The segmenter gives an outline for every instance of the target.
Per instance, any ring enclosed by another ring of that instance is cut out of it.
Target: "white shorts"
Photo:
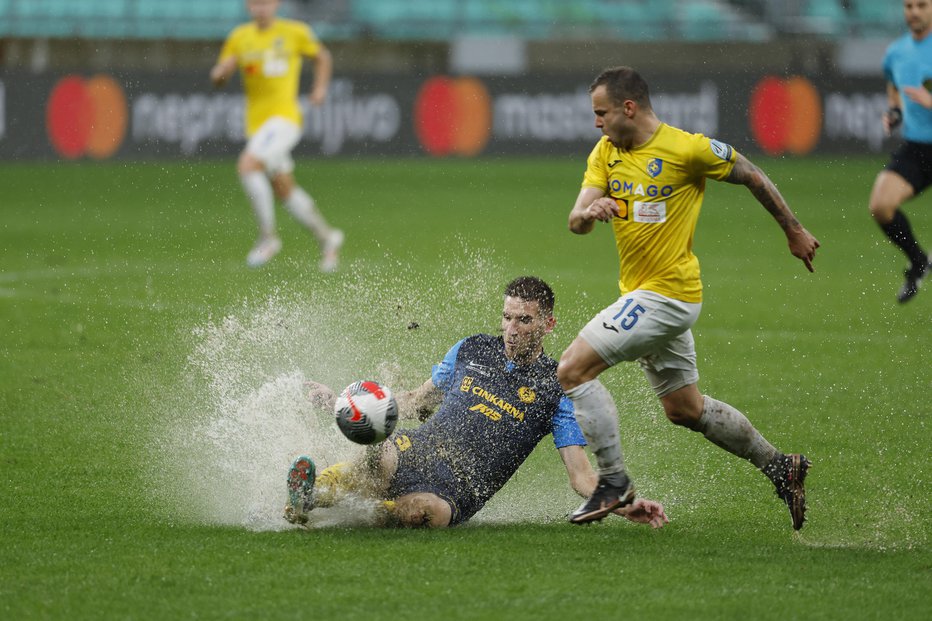
[[[623,361],[638,361],[656,394],[661,397],[685,386],[698,382],[695,345],[690,329],[700,314],[701,303],[693,304],[680,301],[646,290],[636,290],[621,297],[614,303],[600,312],[578,333],[599,355],[607,364],[614,365]]]
[[[250,138],[245,149],[248,153],[263,163],[267,174],[271,176],[292,172],[295,166],[290,153],[300,140],[301,134],[301,128],[293,122],[282,117],[274,116],[265,121],[256,132]]]

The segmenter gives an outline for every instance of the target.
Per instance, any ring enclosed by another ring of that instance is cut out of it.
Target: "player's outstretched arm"
[[[912,101],[927,109],[932,108],[932,92],[928,91],[924,86],[904,86],[902,90],[905,95]]]
[[[596,188],[585,187],[582,188],[570,213],[568,225],[572,232],[578,234],[588,234],[592,229],[596,221],[610,222],[619,213],[617,204],[610,198],[604,196],[604,192]]]
[[[414,390],[402,392],[396,395],[396,400],[399,410],[399,415],[401,419],[424,421],[431,416],[442,401],[443,392],[433,384],[432,380],[429,380]]]
[[[725,180],[730,183],[744,185],[748,188],[761,205],[772,215],[786,235],[790,252],[802,261],[810,272],[814,271],[812,263],[816,250],[821,244],[799,222],[774,184],[764,172],[742,155],[738,153],[736,162],[730,174]]]
[[[638,523],[647,524],[654,528],[660,528],[670,521],[665,514],[663,505],[658,502],[642,498],[638,498],[631,504],[614,512],[633,522]]]
[[[332,389],[325,385],[308,379],[304,384],[306,391],[307,389],[306,397],[315,407],[332,410],[336,400],[336,394]]]
[[[323,104],[327,95],[332,75],[332,56],[327,48],[322,46],[318,53],[314,58],[314,78],[311,91],[309,97],[312,104],[316,106]]]
[[[442,400],[443,392],[434,385],[433,381],[429,380],[414,390],[401,392],[395,395],[399,410],[399,416],[403,419],[418,420],[422,422],[431,416]],[[321,383],[311,380],[305,381],[306,397],[314,406],[323,409],[333,409],[337,397],[335,392],[329,387]]]
[[[582,446],[572,445],[558,449],[564,463],[572,487],[582,497],[589,498],[596,488],[598,478],[590,463]],[[614,512],[635,523],[647,524],[654,528],[659,528],[669,521],[665,515],[663,505],[651,500],[639,498],[630,505]]]
[[[211,69],[210,78],[213,85],[218,88],[224,85],[236,70],[237,64],[237,59],[233,56],[229,56],[222,59]]]

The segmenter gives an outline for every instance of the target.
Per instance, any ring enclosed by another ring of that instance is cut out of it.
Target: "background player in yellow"
[[[302,116],[298,100],[302,60],[306,56],[314,61],[314,79],[309,98],[312,105],[321,105],[326,98],[332,71],[332,56],[306,23],[276,17],[280,0],[245,0],[252,21],[234,28],[224,44],[217,62],[209,74],[215,86],[222,86],[238,68],[241,74],[246,101],[246,133],[248,141],[238,160],[237,170],[242,184],[255,212],[259,228],[259,238],[246,259],[251,267],[261,267],[281,250],[281,244],[275,225],[274,202],[277,197],[295,218],[315,235],[321,250],[320,270],[335,271],[344,236],[343,232],[328,225],[309,194],[294,181],[291,152],[301,137]]]
[[[571,515],[570,522],[583,523],[601,519],[610,512],[633,501],[635,491],[625,467],[620,444],[616,404],[597,376],[618,362],[638,360],[671,422],[702,433],[712,443],[755,464],[774,483],[778,495],[788,505],[795,530],[802,527],[805,516],[805,494],[803,483],[810,463],[804,455],[779,453],[738,409],[699,392],[695,347],[690,329],[700,313],[702,294],[698,260],[692,252],[693,238],[707,178],[745,185],[785,231],[791,253],[803,261],[810,272],[818,241],[800,224],[771,180],[757,167],[727,144],[663,124],[653,112],[647,82],[631,67],[615,67],[600,74],[589,88],[596,126],[605,134],[590,154],[582,188],[569,215],[569,229],[576,234],[590,233],[596,221],[612,222],[619,256],[621,298],[590,321],[563,354],[558,367],[558,380],[574,406],[576,417],[598,462],[599,482],[593,495]]]

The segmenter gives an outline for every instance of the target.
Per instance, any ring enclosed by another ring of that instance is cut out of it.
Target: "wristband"
[[[889,124],[890,130],[898,126],[902,123],[903,117],[902,109],[899,107],[892,107],[887,110],[887,116]]]

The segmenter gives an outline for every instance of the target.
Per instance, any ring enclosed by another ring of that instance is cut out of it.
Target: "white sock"
[[[258,223],[261,236],[266,237],[273,236],[275,232],[274,195],[269,178],[261,171],[253,171],[240,175],[240,180],[246,194],[250,201]]]
[[[589,445],[591,451],[595,454],[598,466],[597,473],[615,484],[621,484],[621,475],[626,474],[620,441],[618,423],[618,413],[615,403],[607,389],[596,378],[565,392],[574,404],[575,416]]]
[[[762,470],[778,452],[754,427],[744,414],[728,404],[704,395],[703,411],[696,430],[701,432],[706,438],[718,446],[749,461]]]
[[[285,199],[284,204],[294,218],[312,232],[321,245],[331,233],[331,229],[316,206],[314,199],[301,187],[295,186],[289,196]]]

